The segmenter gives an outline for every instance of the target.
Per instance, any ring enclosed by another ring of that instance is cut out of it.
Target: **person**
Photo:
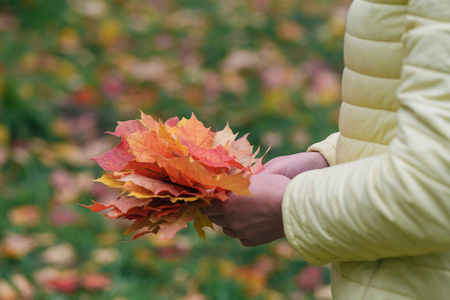
[[[450,0],[354,0],[348,12],[344,45],[344,68],[342,80],[342,102],[339,123],[339,132],[310,147],[307,152],[275,158],[267,163],[264,171],[252,177],[250,190],[254,196],[237,196],[223,202],[217,201],[202,210],[213,222],[222,227],[226,235],[239,239],[244,246],[257,246],[285,236],[293,248],[309,263],[315,265],[331,264],[331,280],[333,300],[416,299],[449,299],[450,291]]]

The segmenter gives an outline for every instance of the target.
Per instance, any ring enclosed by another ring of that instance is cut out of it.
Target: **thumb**
[[[281,164],[274,163],[273,159],[266,164],[264,166],[264,170],[259,173],[260,174],[277,174],[284,175],[285,170],[286,172],[286,167]]]

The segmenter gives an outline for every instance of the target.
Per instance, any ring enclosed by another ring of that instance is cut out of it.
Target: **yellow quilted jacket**
[[[313,145],[309,151],[320,151],[332,166],[325,169],[309,171],[296,176],[288,186],[283,199],[283,219],[286,236],[293,248],[308,262],[315,265],[331,263],[333,300],[345,300],[450,299],[450,0],[355,0],[349,10],[344,49],[345,69],[343,73],[343,101],[340,115],[339,132],[320,143]]]

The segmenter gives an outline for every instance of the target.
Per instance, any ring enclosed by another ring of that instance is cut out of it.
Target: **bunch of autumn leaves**
[[[228,200],[230,192],[240,195],[249,195],[250,175],[263,171],[262,158],[255,159],[259,149],[253,153],[253,148],[248,141],[246,135],[236,140],[237,135],[227,125],[222,131],[214,132],[207,128],[192,114],[190,119],[171,118],[165,122],[157,122],[151,116],[141,113],[141,119],[119,122],[113,135],[121,138],[121,142],[113,149],[94,159],[106,172],[98,181],[110,187],[122,189],[122,194],[116,199],[107,204],[93,201],[93,205],[87,207],[96,212],[110,209],[104,216],[110,219],[124,218],[134,221],[125,233],[135,232],[133,240],[147,233],[157,233],[160,239],[172,238],[180,230],[186,227],[188,222],[194,219],[194,226],[200,238],[205,238],[204,226],[213,227],[208,217],[199,212],[199,207],[208,206],[212,199]]]

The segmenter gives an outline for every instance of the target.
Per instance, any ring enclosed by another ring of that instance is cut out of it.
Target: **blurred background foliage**
[[[223,128],[228,121],[234,132],[250,133],[249,141],[264,151],[271,147],[267,158],[303,151],[311,144],[336,131],[340,98],[340,73],[343,67],[342,48],[346,13],[351,0],[65,0],[0,0],[0,299],[112,299],[116,300],[163,299],[325,299],[329,298],[328,269],[309,266],[294,253],[285,240],[254,248],[244,248],[236,241],[224,237],[220,232],[207,231],[207,244],[197,238],[193,228],[184,229],[175,240],[160,241],[148,236],[128,244],[129,237],[121,235],[126,225],[120,222],[107,221],[76,203],[86,204],[92,199],[106,201],[118,195],[91,181],[100,175],[100,169],[89,159],[110,149],[118,140],[103,133],[114,130],[117,121],[139,118],[139,109],[156,118],[189,117],[192,112],[208,127],[215,131]]]

